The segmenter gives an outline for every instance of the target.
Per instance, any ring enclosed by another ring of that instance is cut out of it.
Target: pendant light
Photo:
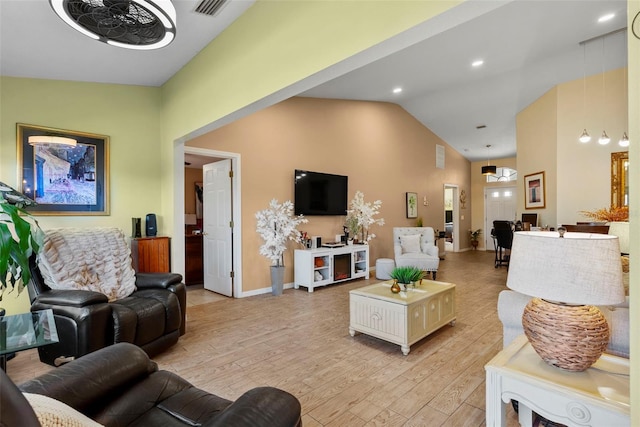
[[[583,116],[586,123],[586,42],[583,42]],[[586,143],[590,142],[591,138],[587,131],[585,122],[585,127],[579,139],[580,143]]]
[[[481,170],[483,175],[495,175],[497,172],[497,167],[494,165],[490,165],[489,152],[491,145],[486,145],[487,149],[487,166],[482,166]]]
[[[602,98],[601,107],[603,124],[604,129],[605,116],[605,109],[606,111],[605,104],[605,70],[605,40],[606,36],[603,36],[602,39]],[[610,139],[606,133],[607,132],[603,129],[602,134],[598,140],[599,145],[607,145],[610,141]]]

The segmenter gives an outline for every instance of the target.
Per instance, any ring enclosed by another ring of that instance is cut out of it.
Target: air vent
[[[195,12],[210,16],[214,16],[221,10],[228,0],[202,0],[198,5],[195,10]]]

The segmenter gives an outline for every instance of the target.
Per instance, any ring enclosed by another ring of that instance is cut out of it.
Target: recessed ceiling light
[[[605,22],[611,20],[615,15],[614,13],[610,13],[605,15],[604,15],[599,18],[598,21],[599,22]]]
[[[484,61],[482,60],[476,60],[470,64],[474,67],[478,67],[482,65],[483,65]]]
[[[402,92],[402,88],[398,87],[397,87],[393,89],[393,93],[396,94],[400,93]]]

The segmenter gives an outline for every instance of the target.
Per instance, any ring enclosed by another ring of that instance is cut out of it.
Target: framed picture
[[[28,207],[29,212],[38,215],[109,215],[109,136],[17,123],[18,175],[22,193],[36,201],[37,205]]]
[[[413,192],[407,192],[406,195],[406,217],[409,218],[417,218],[417,193]]]
[[[201,182],[196,182],[195,185],[195,190],[196,218],[198,219],[202,219],[203,217],[203,183]]]
[[[545,180],[544,171],[524,176],[525,196],[525,209],[540,209],[545,208]]]

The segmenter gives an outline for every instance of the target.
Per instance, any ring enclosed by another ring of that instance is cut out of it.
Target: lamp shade
[[[629,222],[610,222],[608,234],[610,235],[617,236],[619,240],[620,252],[625,254],[629,254]]]
[[[197,223],[197,219],[196,214],[185,214],[185,225],[196,225]]]
[[[485,175],[495,175],[497,172],[497,167],[494,165],[490,165],[486,166],[482,166],[482,174]]]
[[[561,238],[558,232],[516,232],[513,239],[507,285],[511,289],[524,294],[550,301],[581,305],[602,305],[622,303],[625,298],[622,277],[622,267],[618,239],[614,236],[602,234],[580,233],[567,233]]]

